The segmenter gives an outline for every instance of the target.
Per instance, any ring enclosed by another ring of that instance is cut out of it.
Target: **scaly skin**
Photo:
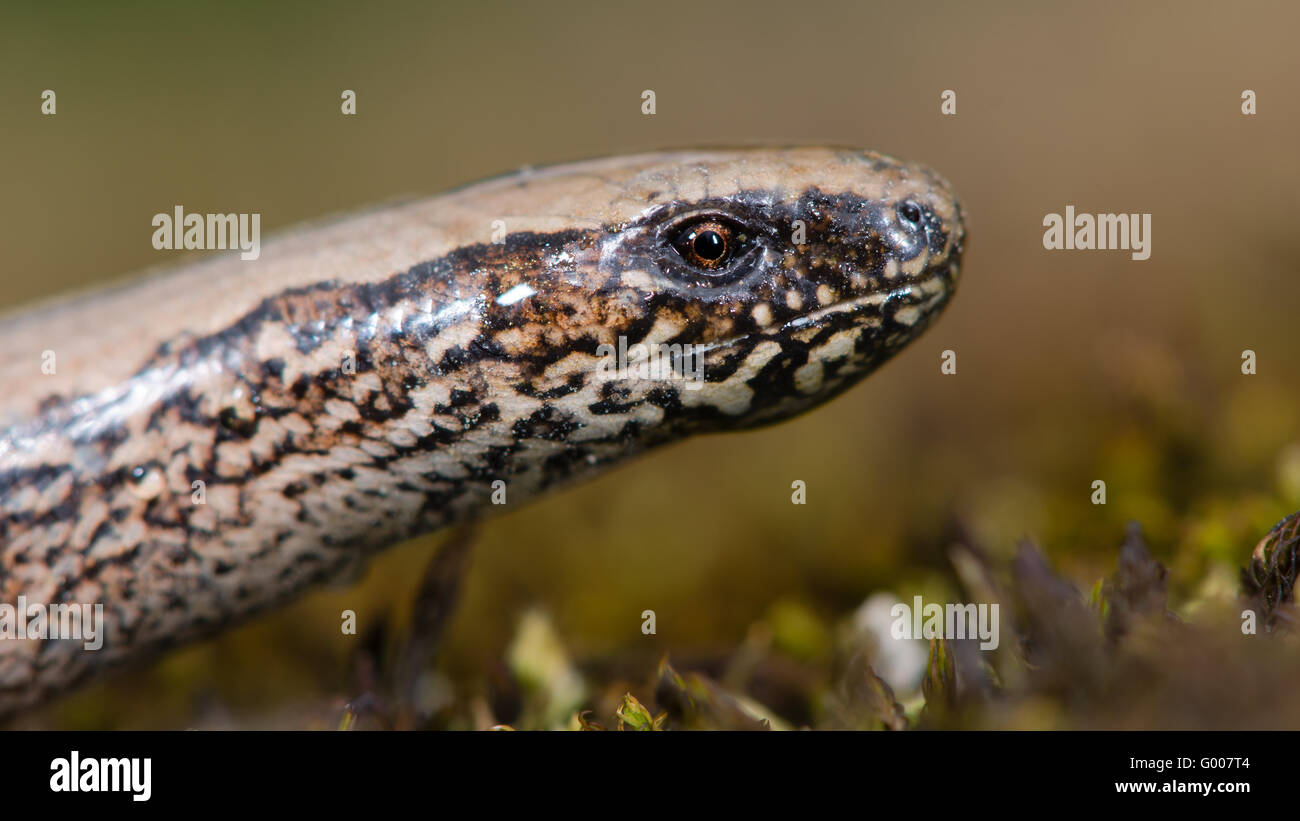
[[[0,639],[0,714],[22,707],[116,663],[205,635],[278,603],[392,543],[489,512],[494,482],[503,482],[510,505],[599,472],[651,447],[702,432],[747,428],[790,417],[824,401],[860,380],[919,334],[947,304],[957,280],[963,233],[961,212],[947,183],[924,168],[863,151],[805,148],[652,154],[587,162],[499,178],[438,197],[295,232],[264,246],[260,260],[244,262],[233,251],[127,286],[0,321],[5,395],[0,408],[0,602],[104,604],[104,647],[88,652],[78,640]],[[644,372],[609,376],[605,345],[623,342],[700,345],[703,384]],[[44,351],[56,354],[54,374],[40,370]]]

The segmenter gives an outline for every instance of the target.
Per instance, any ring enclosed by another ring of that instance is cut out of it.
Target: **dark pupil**
[[[692,246],[696,255],[705,260],[715,261],[721,258],[725,251],[725,241],[716,231],[708,230],[696,235]]]
[[[901,211],[902,217],[907,221],[915,224],[920,222],[922,218],[922,214],[920,209],[915,203],[907,202],[903,204]]]

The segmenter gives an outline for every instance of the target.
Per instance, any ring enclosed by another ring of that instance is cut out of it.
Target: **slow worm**
[[[224,251],[128,285],[21,312],[0,320],[3,390],[0,407],[0,603],[103,605],[103,643],[97,650],[66,638],[0,638],[0,714],[21,708],[106,668],[215,631],[283,601],[384,547],[592,475],[652,447],[698,433],[753,427],[796,415],[857,383],[926,328],[953,296],[963,242],[962,213],[948,184],[930,170],[875,153],[831,148],[656,153],[591,161],[501,177],[440,196],[295,230],[265,244],[255,261]]]

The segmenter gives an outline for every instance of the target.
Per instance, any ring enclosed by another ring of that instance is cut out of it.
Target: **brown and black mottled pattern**
[[[963,234],[959,209],[936,176],[905,188],[906,196],[865,198],[859,191],[748,189],[684,202],[670,190],[650,192],[638,218],[600,226],[508,234],[502,244],[472,243],[376,282],[322,282],[277,292],[218,333],[166,339],[126,384],[84,395],[43,396],[39,414],[0,432],[0,602],[103,602],[108,630],[102,651],[86,652],[79,641],[0,640],[0,713],[19,708],[107,666],[209,633],[283,600],[389,544],[487,511],[494,481],[505,481],[510,504],[589,475],[655,445],[700,432],[744,428],[788,417],[834,396],[872,371],[922,331],[949,300],[957,277]],[[597,346],[617,343],[703,345],[703,389],[689,391],[679,379],[598,378]],[[744,256],[719,276],[696,271],[672,249],[672,230],[699,213],[726,216],[748,232]],[[921,177],[929,173],[866,154],[864,174]],[[921,209],[919,224],[901,218],[902,199]],[[525,286],[531,293],[512,302],[497,298]],[[806,227],[805,243],[791,242],[798,220]]]

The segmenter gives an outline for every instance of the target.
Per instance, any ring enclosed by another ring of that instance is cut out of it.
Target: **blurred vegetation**
[[[1130,524],[1113,571],[1094,585],[1088,597],[1054,571],[1034,544],[1022,543],[1009,563],[996,569],[982,550],[959,538],[952,545],[953,584],[965,600],[999,604],[1006,641],[987,653],[978,648],[979,639],[892,639],[868,606],[829,622],[794,602],[778,602],[737,650],[692,660],[693,671],[679,672],[666,656],[650,671],[618,671],[597,658],[575,665],[549,618],[537,609],[523,613],[508,656],[508,692],[486,694],[487,702],[445,703],[425,709],[382,699],[371,691],[345,708],[344,727],[632,730],[945,729],[1269,729],[1300,726],[1300,706],[1289,696],[1300,667],[1300,645],[1292,596],[1300,534],[1300,513],[1281,521],[1257,547],[1241,595],[1206,585],[1180,609],[1196,616],[1185,620],[1168,608],[1168,568],[1152,558],[1139,525]],[[924,665],[891,686],[872,668],[897,669],[890,656],[915,650],[918,643],[929,646]],[[358,723],[358,704],[367,705],[367,721]]]

